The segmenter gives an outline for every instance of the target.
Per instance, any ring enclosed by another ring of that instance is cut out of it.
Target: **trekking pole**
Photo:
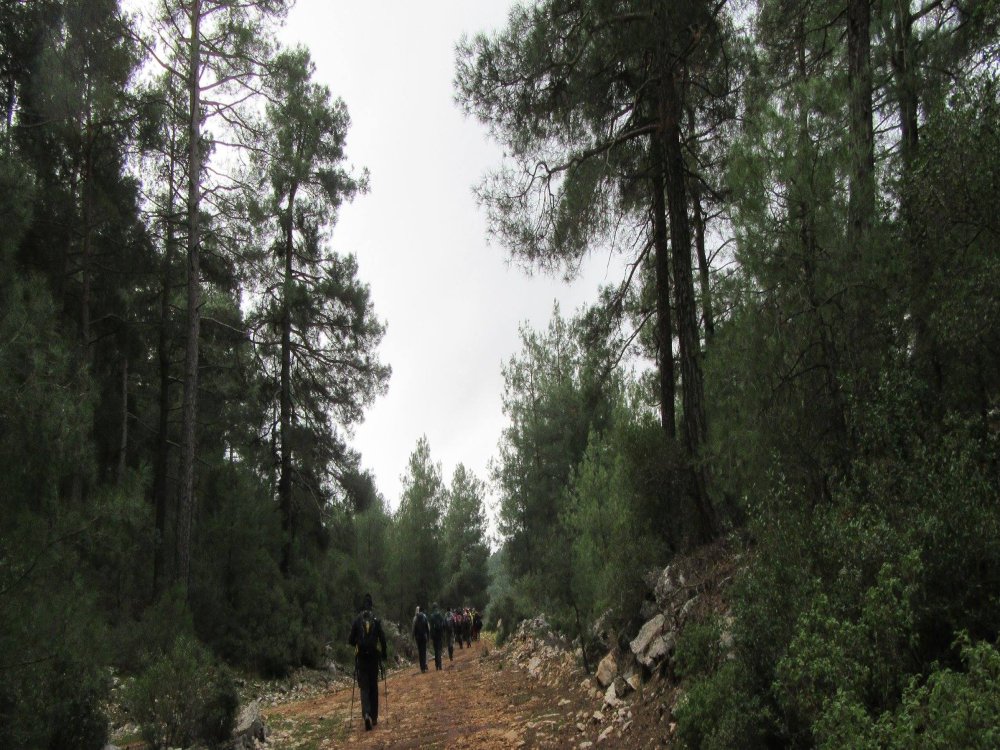
[[[385,707],[386,723],[388,723],[388,701],[387,678],[387,671],[384,662],[380,662],[381,669],[383,678],[384,690],[384,699]]]
[[[358,668],[357,667],[357,660],[356,658],[352,682],[352,689],[351,702],[349,726],[349,734],[353,729],[353,715],[354,695],[355,687],[357,683]]]

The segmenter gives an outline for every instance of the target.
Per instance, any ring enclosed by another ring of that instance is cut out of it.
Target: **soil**
[[[505,748],[578,748],[596,741],[603,727],[589,719],[595,708],[593,698],[582,689],[560,684],[546,684],[518,665],[510,663],[487,635],[469,648],[455,650],[451,662],[444,653],[443,670],[437,671],[429,654],[429,671],[423,674],[415,665],[390,672],[380,694],[379,724],[370,731],[365,731],[356,690],[344,686],[307,699],[276,704],[263,710],[269,730],[267,747],[312,750],[346,747],[379,748],[475,748],[482,750]],[[607,737],[600,747],[618,746],[617,737]]]

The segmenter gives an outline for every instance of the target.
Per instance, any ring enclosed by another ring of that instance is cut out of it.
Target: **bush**
[[[140,726],[143,738],[155,748],[187,746],[199,741],[212,744],[224,741],[231,735],[239,703],[235,685],[229,673],[215,662],[205,647],[189,636],[179,636],[170,651],[153,660],[137,678],[128,692],[127,703],[132,714]]]
[[[180,636],[194,637],[194,628],[191,613],[186,602],[186,596],[181,586],[174,586],[166,591],[135,620],[130,618],[116,625],[113,635],[116,644],[115,655],[115,666],[129,674],[138,673],[148,662],[151,654],[162,654],[168,652]]]
[[[703,622],[690,622],[680,633],[677,642],[675,655],[676,663],[676,672],[678,677],[687,678],[706,675],[712,672],[719,662],[721,654],[720,642],[721,630],[716,618]]]
[[[525,602],[512,591],[505,591],[499,597],[491,599],[487,612],[486,624],[497,628],[497,643],[501,645],[512,635],[521,621],[531,616],[532,610]]]
[[[906,692],[900,709],[893,714],[884,716],[879,722],[878,729],[883,746],[896,750],[953,747],[988,749],[1000,746],[1000,653],[995,646],[987,643],[973,644],[964,633],[959,640],[965,672],[938,667],[921,686],[915,679]]]
[[[764,747],[769,722],[768,717],[757,695],[751,690],[742,663],[728,659],[710,676],[693,683],[678,703],[675,712],[677,720],[677,736],[685,747],[712,750],[739,748],[743,750]]]
[[[52,733],[49,743],[50,748],[62,750],[74,749],[81,750],[104,748],[108,738],[108,720],[102,708],[108,693],[108,679],[95,670],[83,671],[77,664],[57,664],[54,671],[58,676],[50,688],[52,692],[51,699],[56,702],[50,709],[49,721]]]

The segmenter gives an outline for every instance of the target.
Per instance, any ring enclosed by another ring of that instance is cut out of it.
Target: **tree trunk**
[[[848,0],[847,24],[848,32],[849,124],[852,163],[849,202],[849,225],[848,238],[850,250],[857,258],[866,254],[875,207],[874,150],[871,50],[870,28],[871,0]]]
[[[695,174],[690,177],[691,200],[695,233],[695,247],[699,265],[699,274],[702,309],[702,319],[705,333],[706,347],[709,346],[714,336],[714,317],[710,279],[710,269],[707,257],[705,236],[706,228],[702,202],[702,184],[699,176]],[[688,107],[688,125],[689,135],[693,140],[696,136],[696,127],[694,108]]]
[[[155,514],[153,590],[154,598],[163,593],[166,583],[166,532],[169,501],[168,476],[170,446],[169,437],[169,418],[171,409],[170,390],[170,341],[168,333],[170,321],[170,299],[172,288],[172,267],[175,249],[174,217],[175,203],[176,140],[172,130],[171,135],[168,175],[168,191],[167,214],[165,218],[165,243],[161,274],[160,302],[157,349],[159,370],[159,409],[153,474],[153,494]]]
[[[816,265],[819,252],[817,246],[811,183],[804,177],[799,188],[803,193],[797,202],[799,230],[805,291],[816,334],[819,338],[821,356],[820,365],[824,375],[826,389],[831,405],[834,436],[838,444],[834,454],[846,456],[844,451],[847,435],[846,405],[838,378],[840,358],[829,327],[823,314],[822,305],[816,283]],[[806,176],[812,174],[813,147],[808,128],[808,108],[800,102],[798,114],[798,148],[797,160]],[[797,31],[797,71],[800,84],[804,84],[808,79],[805,43],[805,18],[800,16]],[[824,476],[818,484],[823,487],[828,487],[828,476]],[[843,469],[846,458],[839,460]]]
[[[915,50],[915,41],[913,35],[913,20],[910,8],[910,0],[893,0],[894,38],[891,60],[894,74],[900,114],[901,142],[901,153],[904,169],[911,167],[918,148],[919,139],[918,120],[919,101],[916,83],[914,79],[916,69]]]
[[[194,492],[194,469],[196,449],[201,288],[200,280],[199,233],[200,183],[201,160],[200,147],[200,29],[201,0],[193,0],[191,8],[191,30],[189,58],[189,94],[190,98],[188,200],[187,312],[187,334],[182,413],[180,492],[179,500],[176,548],[177,552],[177,578],[186,591],[190,586],[191,540],[195,501]]]
[[[673,349],[673,326],[671,317],[670,292],[669,253],[664,184],[662,149],[658,139],[654,138],[651,145],[652,171],[652,191],[656,287],[656,337],[659,355],[660,415],[662,428],[669,439],[676,440],[675,379]]]
[[[91,322],[92,286],[91,272],[93,207],[93,164],[92,147],[90,131],[91,127],[88,121],[85,139],[84,172],[82,190],[82,246],[80,266],[81,270],[81,297],[80,320],[83,357],[86,366],[91,368],[93,357]]]
[[[286,217],[284,257],[284,275],[282,295],[282,328],[280,394],[280,441],[281,451],[279,485],[279,502],[281,513],[283,536],[281,571],[287,576],[290,567],[294,535],[292,488],[292,472],[291,425],[292,409],[291,386],[291,314],[290,309],[293,279],[294,233],[294,208],[297,185],[293,184],[289,193],[288,212]]]
[[[116,482],[120,487],[123,483],[127,464],[128,432],[128,378],[129,368],[127,356],[122,358],[122,369],[121,394],[122,402],[120,436],[119,451],[119,457],[116,475]]]
[[[909,0],[894,0],[893,7],[894,35],[891,59],[900,119],[901,191],[900,198],[904,237],[910,257],[911,307],[914,335],[914,357],[916,369],[938,394],[941,390],[943,379],[941,359],[929,328],[933,301],[928,297],[933,269],[933,261],[925,241],[919,234],[912,204],[912,193],[917,187],[912,173],[919,148],[919,125],[918,121],[919,99],[915,75],[916,67],[913,22]],[[937,404],[937,399],[931,399],[926,402],[931,407]]]
[[[666,189],[670,228],[682,381],[684,438],[691,462],[694,482],[698,541],[708,541],[717,535],[718,525],[708,490],[708,470],[702,452],[707,439],[707,430],[701,364],[701,350],[691,260],[691,235],[687,212],[686,177],[681,144],[681,104],[675,67],[662,64],[661,69],[660,131],[658,135],[662,140],[666,169]]]
[[[81,280],[80,315],[80,347],[82,368],[88,372],[93,372],[93,351],[91,329],[91,312],[92,296],[91,271],[93,207],[93,158],[92,125],[90,107],[90,84],[88,79],[86,86],[87,110],[82,149],[83,164],[80,189],[81,209],[80,230],[81,234],[79,267]],[[78,465],[73,472],[71,494],[73,505],[80,505],[88,489],[83,466]],[[94,426],[92,421],[87,430],[88,437],[93,438]]]

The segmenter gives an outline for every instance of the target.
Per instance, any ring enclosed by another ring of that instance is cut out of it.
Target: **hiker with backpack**
[[[418,605],[413,621],[413,632],[417,645],[421,672],[425,672],[428,670],[426,657],[427,647],[427,641],[429,633],[429,623],[426,615]]]
[[[461,610],[456,608],[452,614],[452,622],[456,640],[460,649],[464,648],[463,627],[464,621]]]
[[[432,611],[429,618],[430,634],[433,645],[436,670],[442,670],[442,649],[445,626],[444,616],[442,614],[437,603],[432,603]]]
[[[445,635],[447,646],[449,661],[453,661],[454,638],[455,634],[452,609],[448,609],[445,614],[444,618],[445,622]]]
[[[472,617],[469,608],[467,607],[463,610],[462,621],[462,638],[464,639],[466,647],[471,647],[472,643]]]
[[[355,674],[360,694],[362,711],[366,731],[370,731],[378,722],[378,682],[380,661],[386,660],[387,650],[386,641],[380,620],[374,614],[371,594],[365,594],[362,610],[353,622],[348,643],[355,648]]]
[[[483,620],[481,614],[473,607],[472,614],[472,638],[474,641],[478,641],[483,625]]]

